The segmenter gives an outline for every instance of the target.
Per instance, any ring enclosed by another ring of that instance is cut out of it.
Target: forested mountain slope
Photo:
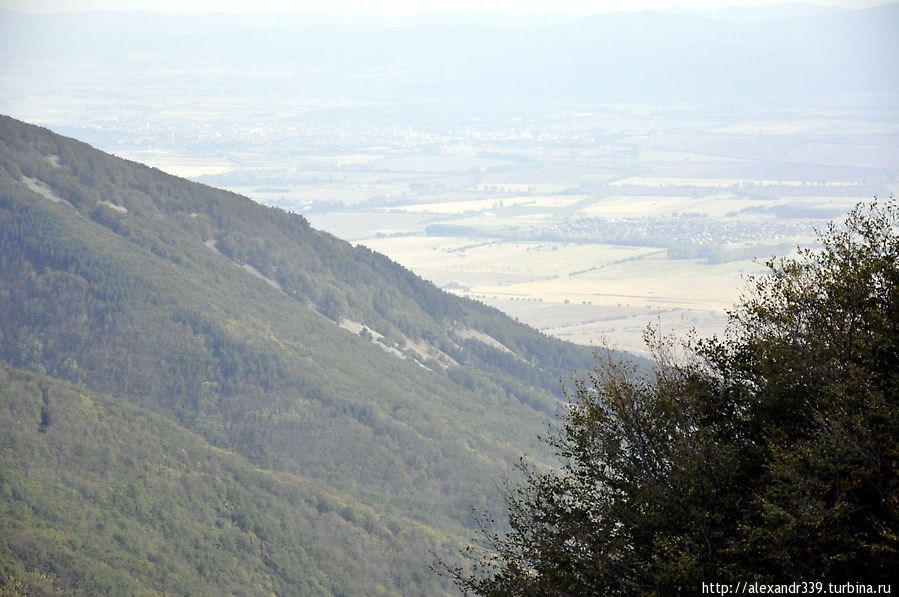
[[[470,506],[496,507],[494,484],[521,452],[540,453],[535,441],[560,394],[560,380],[592,366],[592,350],[551,339],[479,303],[449,295],[382,256],[311,229],[304,218],[117,158],[40,128],[0,116],[0,348],[4,425],[0,439],[4,473],[2,553],[3,578],[46,585],[64,594],[94,594],[84,568],[128,592],[193,592],[227,569],[236,571],[219,588],[237,594],[312,594],[292,587],[296,578],[317,578],[320,594],[433,594],[446,588],[428,574],[429,551],[439,542],[467,539]],[[231,490],[254,521],[228,520]],[[186,535],[178,532],[195,510],[206,512]],[[360,544],[391,559],[357,559]],[[204,564],[191,550],[229,554]],[[347,509],[335,519],[332,507],[318,508],[323,499]],[[184,585],[162,583],[168,568]],[[220,546],[229,523],[235,544]],[[132,535],[149,538],[143,547],[133,547]]]
[[[171,421],[130,404],[37,374],[0,365],[3,399],[0,405],[0,544],[0,595],[69,595],[333,595],[422,594],[443,591],[425,569],[410,564],[420,559],[415,550],[438,550],[445,539],[423,525],[399,516],[383,517],[377,511],[294,474],[259,469],[235,453],[219,449]]]

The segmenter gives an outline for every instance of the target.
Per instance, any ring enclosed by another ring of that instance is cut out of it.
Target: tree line
[[[521,462],[519,481],[506,484],[508,531],[497,530],[495,520],[481,519],[480,547],[469,548],[465,565],[443,565],[464,592],[483,596],[642,595],[698,594],[702,583],[812,581],[890,583],[899,552],[899,210],[893,198],[856,207],[841,226],[832,224],[819,235],[822,250],[801,249],[796,256],[769,261],[769,274],[751,279],[723,338],[675,340],[649,328],[646,337],[656,364],[649,374],[603,358],[591,374],[574,380],[561,424],[548,439],[563,464],[550,472]]]

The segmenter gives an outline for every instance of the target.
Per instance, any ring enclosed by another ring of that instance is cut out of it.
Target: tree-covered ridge
[[[492,483],[521,452],[547,456],[533,440],[556,405],[560,379],[592,362],[591,350],[550,339],[478,303],[449,296],[384,257],[311,229],[303,218],[99,152],[83,144],[7,118],[0,118],[0,358],[10,366],[70,382],[159,414],[220,449],[239,454],[255,467],[306,479],[343,500],[370,509],[401,530],[411,519],[441,540],[467,536],[471,505],[497,509]],[[399,552],[389,565],[402,575],[425,573],[431,557],[424,549]],[[396,584],[402,594],[430,594],[436,585],[427,590]],[[471,329],[504,345],[508,351],[477,340]],[[359,335],[337,326],[349,322],[366,326]],[[371,583],[389,586],[393,581],[378,578],[387,568],[378,568]],[[45,511],[33,524],[54,528]]]
[[[249,266],[289,296],[305,304],[309,303],[332,320],[348,319],[365,324],[411,358],[425,360],[415,351],[407,350],[406,341],[423,341],[444,354],[458,356],[462,341],[452,330],[469,327],[486,333],[532,363],[536,377],[527,383],[558,393],[558,370],[561,363],[589,366],[591,352],[538,334],[483,304],[449,295],[383,256],[361,246],[356,247],[310,228],[304,217],[274,208],[263,207],[235,194],[192,183],[137,164],[127,162],[36,127],[25,127],[6,117],[0,123],[4,145],[2,166],[15,182],[32,182],[17,187],[32,191],[39,184],[89,218],[133,244],[149,249],[158,256],[189,268],[209,267],[210,253],[221,253],[237,264]],[[490,368],[503,365],[497,354],[487,350],[476,364]]]

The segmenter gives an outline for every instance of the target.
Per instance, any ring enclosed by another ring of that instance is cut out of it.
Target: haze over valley
[[[528,16],[449,13],[387,18],[325,15],[236,16],[168,16],[136,13],[4,14],[0,111],[81,138],[105,150],[305,215],[314,226],[383,253],[445,289],[491,304],[550,334],[581,343],[642,350],[641,331],[652,320],[677,333],[695,327],[700,334],[720,332],[745,276],[762,270],[764,260],[813,239],[813,231],[860,201],[893,193],[899,183],[899,108],[896,71],[897,5],[857,10],[798,5],[698,13],[623,13],[585,17],[552,15],[541,23]]]
[[[694,0],[679,10],[566,14],[579,1],[560,0],[557,12],[528,13],[523,9],[410,13],[400,1],[379,4],[382,15],[363,14],[339,0],[325,13],[208,14],[208,3],[186,1],[157,14],[142,0],[78,2],[5,0],[0,11],[0,594],[79,595],[441,596],[511,594],[626,594],[650,587],[680,595],[711,581],[845,576],[860,566],[874,579],[890,579],[898,546],[896,219],[899,170],[899,6],[731,5],[729,0]],[[722,334],[734,303],[744,315],[721,339],[682,346],[669,338]],[[813,251],[769,269],[765,260],[794,253],[798,244]],[[659,331],[650,351],[642,337],[652,323]],[[285,8],[278,0],[260,0],[253,9]]]

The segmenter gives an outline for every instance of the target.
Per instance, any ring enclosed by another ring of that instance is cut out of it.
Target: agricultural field
[[[550,334],[584,344],[607,344],[634,351],[643,352],[642,333],[649,322],[671,333],[709,335],[723,331],[727,311],[745,286],[745,276],[765,272],[764,260],[814,241],[814,230],[876,195],[886,195],[896,189],[895,175],[887,163],[896,153],[884,151],[877,180],[861,167],[830,168],[826,176],[816,165],[794,165],[793,177],[782,164],[772,168],[777,176],[762,176],[759,159],[722,157],[710,154],[644,150],[630,152],[637,157],[610,161],[607,155],[555,150],[541,153],[530,150],[528,156],[539,155],[538,163],[520,160],[497,172],[495,163],[460,162],[457,173],[447,173],[449,158],[438,168],[430,158],[413,169],[410,156],[401,169],[382,171],[367,186],[333,171],[334,186],[353,198],[344,200],[316,185],[293,187],[278,200],[251,187],[234,188],[262,201],[304,213],[314,225],[383,253],[445,289],[491,304]],[[671,175],[679,164],[685,167],[683,175]],[[617,176],[606,173],[613,167],[620,171]],[[627,175],[640,169],[648,174]]]
[[[58,129],[109,152],[306,216],[314,226],[383,253],[446,290],[489,303],[550,334],[585,344],[609,343],[632,351],[643,351],[642,331],[652,321],[673,333],[719,334],[747,276],[764,271],[764,260],[814,241],[814,230],[845,214],[856,203],[899,191],[899,120],[892,96],[856,95],[788,106],[758,98],[693,104],[625,101],[577,104],[556,100],[538,108],[451,113],[434,109],[423,99],[372,104],[362,100],[273,93],[258,95],[243,88],[210,101],[199,64],[183,72],[166,103],[134,94],[132,78],[95,75],[90,90],[80,81],[90,70],[24,68],[11,63],[6,78],[12,85],[0,98],[12,112],[53,127],[74,109],[88,125]],[[349,74],[336,76],[331,93],[358,80]],[[108,113],[110,98],[122,98],[121,109]],[[226,67],[218,75],[226,87],[231,73]],[[272,73],[260,69],[259,83]]]
[[[679,332],[693,328],[705,335],[719,332],[726,321],[722,309],[735,301],[742,274],[758,271],[759,267],[751,261],[710,266],[699,260],[669,260],[663,249],[614,245],[541,242],[475,241],[469,238],[410,236],[369,238],[360,242],[407,265],[419,274],[451,292],[476,299],[496,307],[550,334],[579,343],[599,346],[605,344],[637,352],[643,352],[642,334],[648,322],[660,322],[665,330]]]
[[[498,121],[494,135],[455,137],[449,132],[438,144],[321,157],[303,156],[272,167],[261,167],[262,157],[244,156],[244,166],[225,173],[202,174],[198,179],[307,216],[313,225],[387,255],[446,290],[491,304],[547,333],[589,345],[608,345],[643,353],[642,335],[648,323],[657,323],[666,333],[709,335],[723,332],[729,309],[746,285],[746,276],[764,273],[766,260],[814,242],[816,230],[849,211],[856,203],[899,190],[899,151],[892,143],[897,133],[855,136],[838,123],[794,130],[787,121],[773,133],[773,122],[764,122],[764,138],[744,132],[752,123],[721,125],[684,121],[679,131],[669,133],[644,105],[648,118],[612,136],[601,131],[609,116],[604,111],[581,116],[583,128],[572,131],[571,119],[542,121],[543,139],[519,123],[505,128]],[[839,164],[841,154],[859,160]]]

